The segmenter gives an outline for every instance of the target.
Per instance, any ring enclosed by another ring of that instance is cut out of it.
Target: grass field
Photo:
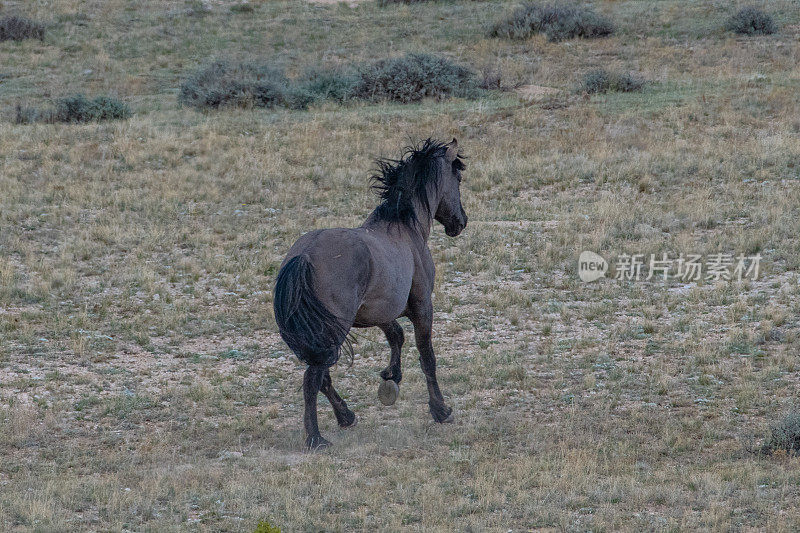
[[[757,453],[772,424],[800,408],[800,12],[792,0],[760,1],[781,26],[776,35],[740,37],[721,29],[734,4],[713,0],[598,0],[593,6],[618,28],[610,38],[549,43],[543,35],[519,42],[486,37],[487,25],[514,7],[512,2],[456,0],[400,5],[251,1],[251,11],[229,1],[3,1],[0,14],[16,13],[47,23],[45,39],[0,44],[0,531],[168,530],[253,531],[262,519],[284,531],[773,530],[800,529],[800,457]],[[471,222],[461,237],[449,239],[438,225],[429,242],[438,267],[434,325],[440,384],[456,418],[452,425],[433,424],[408,321],[400,401],[381,407],[375,394],[390,352],[379,330],[360,331],[354,364],[331,370],[336,387],[359,417],[358,427],[340,431],[325,399],[320,402],[321,431],[335,446],[321,453],[303,452],[301,365],[278,337],[270,294],[281,258],[296,237],[313,228],[359,225],[377,202],[366,180],[376,156],[396,156],[409,139],[457,137],[468,159],[461,193]],[[406,52],[437,52],[476,69],[499,68],[506,89],[481,98],[413,103],[322,103],[299,111],[238,109],[203,112],[177,105],[178,86],[186,75],[215,57],[267,59],[294,75],[311,65],[334,65],[400,55]],[[740,283],[580,282],[576,258],[585,249],[612,259],[622,253],[762,254],[760,279]],[[15,105],[47,106],[54,97],[77,93],[114,95],[129,104],[134,114],[128,120],[86,124],[13,124]],[[642,92],[587,95],[574,92],[582,73],[599,67],[636,73],[649,81]]]

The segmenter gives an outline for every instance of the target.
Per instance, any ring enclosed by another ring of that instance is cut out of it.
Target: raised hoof
[[[341,428],[351,428],[357,425],[357,418],[355,414],[351,412],[349,412],[343,416],[336,420]]]
[[[328,447],[333,444],[320,435],[315,436],[311,436],[307,437],[306,442],[306,448],[310,451],[314,451],[321,450]]]
[[[440,423],[451,423],[454,421],[454,417],[452,413],[452,408],[445,406],[437,407],[429,406],[431,414],[435,422]]]
[[[383,380],[380,385],[378,391],[378,397],[381,403],[386,406],[394,405],[399,395],[399,386],[392,380]]]

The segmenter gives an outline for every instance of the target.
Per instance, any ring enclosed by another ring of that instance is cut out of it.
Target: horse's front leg
[[[416,344],[420,355],[420,362],[422,370],[425,375],[429,396],[429,406],[431,414],[437,423],[453,422],[452,409],[445,404],[436,376],[436,360],[432,344],[432,329],[433,309],[430,299],[413,307],[410,318],[414,327]]]
[[[404,339],[403,329],[395,319],[391,323],[379,326],[383,331],[390,346],[391,352],[391,356],[389,364],[380,374],[383,381],[379,387],[378,396],[381,402],[385,405],[391,405],[395,403],[399,393],[399,384],[402,378],[401,363],[401,352]]]

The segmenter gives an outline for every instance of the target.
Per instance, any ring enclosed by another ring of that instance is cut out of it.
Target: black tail
[[[299,255],[289,260],[279,272],[274,293],[274,312],[281,336],[298,358],[308,364],[331,366],[338,361],[342,345],[346,340],[349,329],[332,313],[324,305],[315,295],[313,279],[314,268],[306,255]]]

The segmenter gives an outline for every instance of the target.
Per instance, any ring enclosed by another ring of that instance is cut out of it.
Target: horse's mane
[[[417,223],[418,219],[414,204],[416,200],[428,217],[432,206],[428,205],[428,186],[438,188],[441,168],[436,160],[445,155],[447,148],[445,143],[429,138],[416,145],[408,145],[399,159],[383,158],[376,160],[377,169],[375,174],[371,176],[372,186],[382,201],[375,211],[376,218],[390,222],[397,222],[411,226]],[[453,164],[464,169],[463,164],[457,157]]]

